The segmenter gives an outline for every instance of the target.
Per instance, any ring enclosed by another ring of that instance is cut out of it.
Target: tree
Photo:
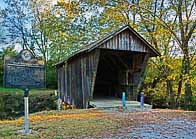
[[[57,62],[65,59],[69,56],[71,55],[85,45],[92,42],[92,40],[96,40],[102,35],[100,35],[99,16],[99,8],[97,5],[90,3],[85,2],[69,1],[57,1],[59,2],[55,5],[54,5],[47,10],[41,12],[41,20],[44,20],[44,26],[46,34],[50,41],[50,47],[49,49],[50,57],[53,61]]]
[[[178,102],[179,97],[181,93],[183,81],[185,82],[185,104],[190,104],[191,100],[192,93],[191,88],[191,83],[190,73],[191,65],[193,58],[191,57],[195,55],[195,49],[193,45],[191,44],[195,42],[195,40],[193,39],[195,35],[194,31],[196,28],[196,19],[192,18],[195,16],[195,9],[196,5],[194,0],[180,0],[178,1],[169,1],[169,3],[166,3],[165,7],[168,7],[167,14],[168,17],[174,17],[172,18],[176,20],[176,23],[172,27],[170,23],[170,18],[161,18],[156,14],[153,15],[153,13],[147,9],[142,7],[140,4],[139,8],[143,10],[141,11],[147,12],[154,17],[156,22],[160,24],[171,36],[175,41],[175,45],[179,47],[181,54],[182,52],[182,59],[180,76],[178,84],[178,94],[176,100]],[[180,51],[176,52],[179,53],[179,52]]]
[[[0,52],[0,83],[1,87],[3,84],[3,72],[4,68],[3,70],[4,66],[4,58],[7,56],[16,56],[17,54],[16,50],[15,50],[14,46],[10,45],[12,46],[5,47],[4,46]]]
[[[22,49],[27,49],[31,51],[36,57],[40,57],[43,59],[46,71],[45,70],[45,75],[47,71],[47,63],[49,56],[49,47],[50,45],[49,40],[47,37],[46,31],[45,20],[41,18],[41,13],[46,6],[47,9],[47,7],[46,3],[50,0],[46,1],[44,6],[45,7],[41,6],[41,1],[37,1],[21,0],[22,1],[14,0],[4,0],[4,1],[7,5],[3,12],[4,18],[3,25],[7,31],[6,36],[5,42],[10,44],[11,43],[15,44],[16,43],[22,44]],[[42,3],[43,5],[43,0]]]
[[[30,43],[31,41],[30,37],[31,29],[31,25],[33,21],[33,17],[31,11],[28,7],[28,1],[26,0],[16,1],[18,0],[4,0],[4,1],[6,4],[7,5],[3,11],[3,25],[5,28],[7,32],[6,31],[5,43],[21,43],[23,49],[30,49],[32,48]]]
[[[172,107],[174,107],[175,99],[175,92],[177,92],[176,103],[178,103],[182,88],[185,86],[185,103],[190,105],[191,99],[191,76],[190,69],[193,68],[193,57],[195,54],[195,50],[194,46],[195,42],[194,35],[195,37],[195,18],[194,20],[195,12],[195,1],[193,0],[168,1],[164,0],[159,1],[155,0],[146,1],[140,0],[134,1],[136,0],[128,1],[130,0],[122,0],[118,1],[106,2],[103,14],[103,22],[113,22],[112,26],[118,26],[122,24],[130,24],[138,31],[158,49],[163,55],[162,57],[154,59],[152,62],[160,71],[155,78],[151,81],[151,87],[155,88],[157,83],[158,83],[164,79],[166,83],[169,98],[169,102],[172,103]],[[179,58],[178,62],[182,62],[178,69],[180,68],[182,70],[173,71],[175,65],[172,64],[174,58]],[[177,90],[173,90],[174,86],[173,82],[177,82],[178,86]],[[148,33],[141,33],[146,32]]]

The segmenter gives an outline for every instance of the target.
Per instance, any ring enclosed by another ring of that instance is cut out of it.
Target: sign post
[[[29,105],[28,100],[29,90],[27,87],[24,91],[24,112],[25,116],[24,121],[24,133],[28,134],[29,132],[30,134],[29,125],[29,121],[28,116],[29,110],[28,103]]]
[[[58,96],[57,107],[60,112],[61,109],[61,105],[62,101],[60,97],[60,92],[58,92]],[[55,91],[56,93],[56,90]]]
[[[126,99],[125,92],[122,92],[122,105],[124,111],[126,107]]]
[[[140,101],[140,105],[143,110],[144,107],[144,92],[141,92]]]
[[[17,56],[13,57],[6,57],[4,61],[4,86],[8,88],[16,88],[23,89],[24,91],[24,130],[20,130],[19,132],[26,134],[32,133],[32,130],[29,129],[29,121],[28,117],[29,111],[29,105],[28,101],[29,91],[31,88],[45,88],[45,68],[42,62],[37,60],[33,54],[29,50],[25,49],[26,50],[22,50]]]

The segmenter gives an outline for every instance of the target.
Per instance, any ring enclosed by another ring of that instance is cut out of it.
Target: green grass
[[[6,88],[0,87],[0,93],[8,93],[17,92],[21,92],[22,94],[23,90],[14,88]]]
[[[12,136],[13,135],[17,133],[15,130],[9,129],[4,129],[0,131],[0,137]]]
[[[0,87],[0,93],[22,93],[25,92],[21,89],[13,88],[8,88]],[[31,89],[30,92],[30,94],[37,94],[35,93],[39,94],[37,93],[43,93],[54,92],[54,90],[48,89]]]

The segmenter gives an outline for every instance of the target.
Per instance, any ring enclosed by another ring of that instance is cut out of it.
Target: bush
[[[48,62],[48,63],[46,75],[46,88],[55,89],[57,88],[57,76],[56,69],[53,65],[53,62],[49,61]]]
[[[24,106],[23,93],[0,93],[0,119],[14,119],[23,115],[24,115]],[[49,93],[42,93],[30,94],[29,99],[29,112],[32,113],[45,110],[52,110],[56,109],[56,102],[57,98],[52,91]]]
[[[192,101],[190,105],[188,105],[188,110],[195,111],[196,111],[196,96],[193,96],[192,99]]]
[[[147,90],[146,90],[144,94],[145,96],[144,101],[146,102],[144,103],[151,104],[152,106],[152,108],[169,108],[167,104],[166,97],[166,96],[156,92],[160,92],[159,91],[151,89]]]

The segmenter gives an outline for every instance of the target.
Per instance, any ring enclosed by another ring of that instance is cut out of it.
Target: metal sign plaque
[[[16,57],[6,58],[5,57],[4,66],[4,86],[8,88],[22,88],[20,89],[29,88],[45,88],[45,75],[44,77],[45,68],[43,64],[43,61],[42,63],[35,58],[29,50],[22,50]]]

